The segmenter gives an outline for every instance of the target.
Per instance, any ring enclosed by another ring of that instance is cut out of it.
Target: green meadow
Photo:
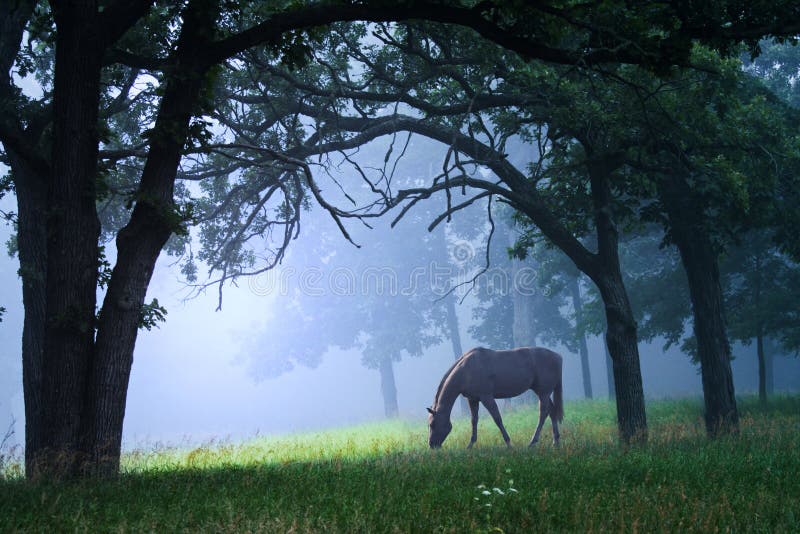
[[[453,432],[439,451],[428,451],[426,419],[394,421],[292,436],[255,438],[243,443],[217,443],[195,448],[157,448],[128,452],[119,479],[30,484],[19,477],[19,466],[5,464],[0,483],[0,532],[34,531],[149,532],[248,532],[534,532],[550,531],[687,532],[799,532],[800,520],[800,396],[775,398],[763,409],[754,398],[741,398],[742,430],[739,436],[708,440],[704,435],[700,399],[648,402],[649,445],[625,450],[617,444],[613,404],[605,401],[567,402],[560,449],[552,448],[549,423],[537,448],[525,447],[535,426],[536,406],[503,411],[515,447],[506,450],[493,423],[484,410],[475,449],[465,450],[469,435],[468,419],[455,419]]]

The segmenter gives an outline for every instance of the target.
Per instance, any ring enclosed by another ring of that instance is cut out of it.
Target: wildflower
[[[500,495],[505,495],[505,492],[499,488],[494,486],[493,491],[496,493]]]
[[[486,496],[491,495],[491,492],[487,490],[483,490],[481,493]]]

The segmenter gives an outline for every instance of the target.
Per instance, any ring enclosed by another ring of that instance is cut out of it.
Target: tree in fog
[[[210,89],[226,62],[254,46],[265,44],[290,63],[302,56],[308,45],[302,31],[340,20],[399,20],[414,17],[464,25],[518,53],[560,64],[591,65],[620,61],[666,70],[669,65],[686,62],[694,37],[727,51],[741,39],[752,45],[764,34],[794,35],[792,5],[743,6],[738,2],[719,2],[711,14],[655,1],[622,8],[613,3],[597,8],[514,2],[482,3],[466,7],[458,3],[397,2],[335,3],[283,7],[267,3],[194,0],[178,5],[150,0],[66,3],[54,0],[47,4],[27,1],[5,3],[0,10],[0,137],[18,201],[19,248],[26,314],[23,338],[23,366],[26,413],[26,472],[29,476],[90,473],[111,474],[117,472],[126,394],[137,331],[151,311],[143,302],[155,262],[171,235],[185,233],[194,216],[190,207],[175,202],[176,183],[182,158],[204,146],[211,136],[204,119],[215,106]],[[106,270],[99,239],[98,197],[113,191],[116,167],[131,158],[142,158],[129,189],[117,192],[129,200],[122,228],[115,234],[117,262]],[[110,117],[135,108],[138,92],[133,87],[140,72],[153,76],[157,86],[151,108],[133,115],[139,133],[125,141],[127,150],[103,157],[100,150],[113,135]],[[45,80],[45,98],[37,103],[23,96],[11,74],[12,69]],[[97,287],[106,292],[98,315]],[[236,69],[240,56],[226,65]],[[30,46],[21,47],[24,33]]]
[[[341,130],[365,133],[371,129],[407,130],[439,140],[495,172],[501,184],[465,178],[448,182],[447,176],[430,187],[406,191],[413,203],[434,193],[472,187],[477,196],[497,195],[525,214],[599,286],[606,307],[609,347],[615,366],[618,405],[623,436],[635,435],[645,427],[633,312],[625,292],[617,253],[618,225],[652,221],[664,226],[667,243],[676,244],[687,276],[706,403],[706,420],[709,434],[738,428],[717,258],[732,236],[747,226],[778,223],[771,215],[770,203],[786,201],[775,196],[777,188],[790,188],[793,136],[779,133],[789,125],[781,116],[785,110],[763,98],[764,91],[741,73],[737,62],[719,60],[709,51],[697,50],[696,61],[714,74],[688,70],[668,83],[636,68],[621,67],[598,72],[573,73],[536,65],[517,66],[511,57],[482,72],[479,50],[462,48],[457,33],[445,38],[429,28],[405,28],[394,35],[387,29],[381,37],[386,45],[382,56],[366,60],[379,82],[372,93],[349,88],[350,80],[336,79],[335,89],[300,84],[313,97],[331,96],[375,103],[395,99],[428,116],[423,119],[401,114],[388,118],[345,117],[339,114],[334,121]],[[517,173],[502,154],[508,137],[522,135],[548,149],[546,165],[529,167],[533,174]],[[601,259],[596,260],[579,240],[594,231]],[[449,79],[441,65],[461,64],[458,79]],[[462,121],[464,131],[454,131],[442,116]],[[347,53],[356,47],[344,38],[336,52]],[[395,206],[402,195],[383,194],[387,206]],[[406,71],[426,74],[420,80],[393,74]],[[429,92],[443,103],[435,106],[422,96]],[[568,213],[570,222],[555,224]],[[460,172],[456,159],[452,172]]]
[[[429,233],[423,230],[441,204],[430,202],[424,206],[425,210],[403,219],[392,229],[378,220],[374,229],[354,230],[349,235],[361,248],[340,239],[328,213],[319,209],[304,214],[304,237],[288,253],[276,275],[289,272],[288,294],[276,301],[277,312],[246,346],[244,357],[257,377],[272,377],[291,370],[296,365],[315,367],[330,348],[357,350],[365,367],[378,371],[386,417],[398,416],[398,395],[394,367],[404,356],[419,357],[428,349],[446,340],[461,354],[454,295],[448,293],[458,282],[457,274],[468,272],[472,258],[466,242],[453,243],[442,226]],[[367,146],[345,157],[367,175],[376,174],[401,185],[425,179],[430,171],[428,161],[435,161],[436,151],[424,147],[417,141],[411,145],[415,157],[410,159],[405,150],[393,153],[379,146]],[[205,233],[215,233],[213,226],[224,221],[215,219],[200,224]],[[461,262],[452,256],[466,253]]]

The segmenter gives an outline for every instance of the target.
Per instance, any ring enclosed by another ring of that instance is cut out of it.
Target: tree
[[[393,367],[404,355],[421,357],[426,349],[448,338],[461,356],[454,296],[447,293],[471,259],[468,244],[449,241],[443,228],[428,235],[420,235],[424,215],[418,214],[391,230],[383,225],[373,229],[355,230],[348,235],[362,246],[359,250],[345,247],[332,230],[327,212],[319,209],[304,215],[305,238],[289,252],[282,265],[291,276],[287,296],[277,304],[282,309],[246,349],[251,367],[258,376],[273,376],[290,371],[296,364],[315,367],[330,347],[360,350],[363,365],[379,372],[386,417],[396,417],[400,411]],[[424,147],[414,146],[414,159],[373,144],[361,148],[359,153],[348,157],[367,175],[386,173],[394,183],[411,183],[426,176],[428,170]],[[200,226],[206,234],[217,234],[222,220],[208,219]],[[453,256],[465,253],[458,266]],[[241,257],[241,252],[230,251],[231,257]],[[303,281],[313,279],[313,285],[304,286]],[[439,207],[437,203],[430,202],[428,209]]]
[[[720,2],[709,12],[697,13],[655,1],[623,7],[605,1],[596,9],[543,2],[522,6],[515,2],[483,3],[467,7],[457,4],[372,2],[364,4],[336,3],[284,8],[258,3],[224,3],[207,0],[193,0],[176,10],[151,0],[101,3],[89,0],[74,3],[51,1],[52,22],[41,33],[54,44],[52,103],[43,105],[45,129],[29,115],[30,106],[17,107],[20,97],[8,73],[18,55],[23,32],[33,19],[34,2],[17,2],[4,6],[0,18],[3,69],[2,108],[11,111],[0,126],[0,140],[11,166],[19,198],[20,258],[42,277],[29,276],[24,283],[39,286],[28,291],[24,358],[27,411],[31,427],[25,454],[28,475],[89,472],[114,473],[117,469],[126,390],[138,325],[142,322],[143,301],[156,258],[173,232],[181,233],[190,214],[176,210],[173,196],[180,157],[204,135],[201,118],[211,105],[205,91],[219,64],[254,46],[267,43],[290,58],[305,46],[299,31],[341,20],[401,20],[414,17],[464,25],[522,55],[564,64],[594,64],[620,60],[659,69],[686,60],[694,36],[723,49],[742,38],[754,44],[766,32],[781,36],[796,34],[794,5]],[[130,219],[116,236],[117,262],[104,281],[107,285],[101,314],[96,318],[100,226],[96,210],[98,187],[102,81],[105,63],[121,63],[157,74],[160,98],[146,142],[146,158],[131,203]],[[126,39],[149,25],[166,39],[157,42],[160,54],[149,56],[129,52],[141,48]],[[37,214],[46,214],[46,232],[28,231]],[[245,29],[236,21],[258,21]],[[565,27],[575,33],[566,39]]]
[[[428,137],[450,146],[443,173],[428,187],[418,187],[395,192],[389,187],[381,191],[370,185],[380,196],[373,217],[404,203],[400,217],[420,201],[440,191],[447,195],[446,212],[435,219],[431,227],[446,219],[450,213],[489,196],[497,196],[532,219],[546,236],[558,245],[601,289],[610,316],[608,337],[615,363],[621,435],[626,441],[643,437],[646,426],[634,322],[622,281],[616,244],[618,238],[610,210],[611,194],[609,180],[617,165],[615,154],[585,139],[588,156],[584,162],[590,176],[592,194],[584,197],[583,206],[589,208],[597,232],[598,252],[594,253],[583,246],[563,218],[567,215],[554,205],[551,209],[543,194],[537,191],[535,183],[544,177],[537,174],[532,180],[506,160],[502,152],[508,137],[518,134],[519,123],[512,115],[493,122],[501,127],[496,136],[482,123],[478,113],[485,109],[516,104],[525,112],[524,120],[532,122],[557,121],[548,114],[553,105],[552,74],[546,67],[519,68],[541,85],[503,95],[507,82],[515,90],[515,84],[528,81],[511,76],[508,66],[501,67],[503,82],[493,73],[476,69],[469,77],[453,76],[437,65],[438,58],[429,57],[431,48],[424,41],[428,39],[447,54],[465,55],[465,50],[476,50],[478,66],[488,51],[466,46],[465,36],[446,32],[434,37],[426,33],[419,44],[409,38],[418,36],[415,29],[404,27],[398,37],[386,29],[380,36],[395,52],[371,51],[369,56],[359,53],[358,35],[338,34],[333,54],[352,52],[355,59],[368,66],[380,84],[374,93],[349,88],[361,82],[337,77],[329,88],[309,85],[295,75],[268,68],[264,75],[279,77],[307,94],[304,113],[321,123],[317,136],[331,128],[336,132],[355,132],[352,142],[397,131],[407,131]],[[365,112],[378,110],[388,101],[405,103],[428,115],[429,121],[399,114],[373,118],[364,116]],[[345,116],[329,105],[332,96],[348,100],[358,97],[359,117]],[[469,177],[464,171],[465,165],[486,167],[500,179],[501,183]],[[477,189],[478,193],[459,204],[451,204],[449,189]],[[421,79],[392,77],[391,72],[420,73]],[[462,133],[448,120],[460,125],[464,118],[469,119],[468,134]],[[484,95],[474,89],[499,84],[490,94]],[[580,128],[565,121],[557,125],[567,131],[574,131]],[[575,101],[575,94],[564,95],[564,106]],[[397,60],[402,66],[387,67],[386,61]],[[334,61],[323,57],[318,62],[323,65]],[[463,91],[469,93],[466,106]],[[413,87],[415,96],[406,93]],[[459,45],[445,46],[448,41]],[[341,210],[342,217],[351,215]]]
[[[767,355],[765,349],[767,338],[774,338],[784,351],[796,351],[800,348],[797,323],[794,319],[798,316],[798,282],[800,275],[798,265],[779,252],[770,236],[760,232],[754,232],[746,237],[741,245],[732,249],[726,256],[721,267],[728,320],[732,337],[746,344],[755,341],[758,365],[758,387],[760,402],[767,403]]]
[[[412,203],[437,191],[473,186],[487,194],[497,194],[525,213],[599,285],[606,306],[620,295],[619,259],[614,251],[600,268],[590,265],[579,242],[565,238],[565,229],[554,227],[551,214],[520,206],[533,194],[524,174],[512,175],[507,166],[486,163],[501,157],[492,149],[504,146],[509,136],[525,131],[529,138],[551,143],[562,155],[551,156],[550,168],[538,178],[554,207],[581,205],[582,211],[571,208],[581,221],[593,221],[600,250],[616,249],[614,215],[622,222],[639,219],[664,224],[668,241],[677,245],[688,279],[705,392],[708,433],[736,430],[738,422],[730,370],[730,350],[725,333],[717,257],[728,237],[743,225],[733,216],[745,200],[754,225],[760,212],[775,212],[766,206],[775,201],[777,184],[790,176],[785,171],[773,172],[771,166],[776,155],[791,161],[793,136],[774,135],[777,130],[786,131],[780,108],[763,99],[763,92],[743,78],[736,63],[717,61],[713,55],[698,49],[697,62],[707,62],[706,72],[685,71],[674,81],[664,82],[641,70],[621,67],[571,78],[554,70],[500,66],[472,83],[464,70],[457,82],[447,81],[440,68],[443,62],[469,63],[468,54],[422,28],[418,41],[385,33],[384,42],[405,54],[402,65],[413,65],[413,72],[425,74],[420,80],[393,77],[384,57],[366,61],[382,85],[375,94],[348,89],[349,80],[336,80],[335,90],[300,84],[311,95],[376,102],[399,101],[428,115],[428,123],[401,115],[370,123],[363,118],[346,118],[327,110],[338,128],[364,133],[371,127],[403,129],[435,138],[494,170],[505,186],[470,179],[448,183],[448,176],[433,187],[406,192]],[[633,346],[636,335],[630,303],[618,301],[608,311],[624,314],[609,329],[608,337],[628,340],[621,346]],[[468,106],[420,104],[422,92],[436,90],[436,97],[443,103],[448,83],[463,93],[449,102],[470,100]],[[440,116],[463,119],[467,132],[463,134],[432,124]],[[536,135],[525,124],[547,123],[547,136]],[[766,154],[749,149],[760,139],[771,140]],[[505,116],[496,109],[514,106],[514,114]],[[399,197],[386,194],[387,206],[394,206]],[[741,176],[760,176],[760,180],[742,183]],[[575,170],[584,165],[588,185]],[[706,103],[711,100],[717,108],[712,116]],[[623,194],[616,203],[611,188]],[[576,228],[582,237],[590,226]],[[508,195],[506,186],[521,197]],[[713,206],[710,217],[703,206]],[[453,171],[461,171],[456,159]],[[406,96],[413,85],[414,97]],[[483,135],[485,144],[474,142]],[[547,75],[554,79],[548,89]],[[492,120],[487,127],[484,116]]]

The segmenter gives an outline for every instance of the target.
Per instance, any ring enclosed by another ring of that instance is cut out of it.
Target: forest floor
[[[453,432],[440,451],[428,451],[426,419],[387,422],[293,436],[256,438],[243,443],[212,443],[195,449],[159,448],[129,452],[124,459],[123,473],[117,480],[32,483],[19,479],[18,467],[6,466],[0,481],[0,532],[31,531],[154,531],[384,532],[389,531],[442,532],[621,531],[625,532],[800,531],[800,396],[774,398],[763,408],[752,398],[740,399],[741,435],[710,440],[704,436],[701,400],[648,401],[649,445],[624,450],[617,444],[614,405],[606,401],[567,402],[560,449],[552,447],[549,423],[539,446],[527,449],[537,413],[535,406],[506,411],[504,418],[515,446],[507,451],[492,420],[483,411],[478,443],[472,451],[463,450],[469,438],[469,420],[455,419]]]

